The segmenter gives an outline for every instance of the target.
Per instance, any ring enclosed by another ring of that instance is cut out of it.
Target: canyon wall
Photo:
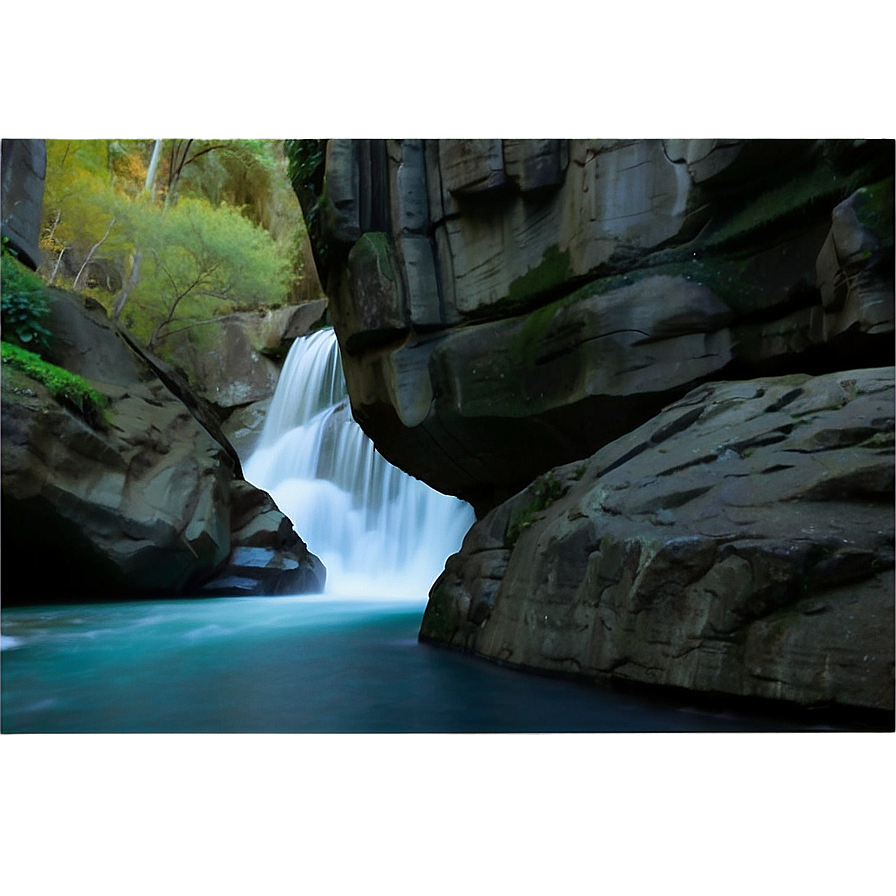
[[[340,343],[355,417],[388,459],[440,490],[463,497],[484,512],[552,466],[582,457],[634,428],[702,381],[804,370],[817,371],[891,362],[893,328],[892,141],[553,140],[329,140],[316,157],[317,167],[297,183]]]
[[[341,140],[292,142],[293,180],[306,216],[339,341],[354,415],[389,460],[438,489],[472,501],[479,520],[432,590],[420,637],[532,670],[798,703],[893,712],[893,319],[893,141],[653,140]]]

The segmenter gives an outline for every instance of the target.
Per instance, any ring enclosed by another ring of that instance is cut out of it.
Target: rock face
[[[262,428],[267,410],[279,377],[282,361],[292,342],[320,321],[326,310],[326,300],[318,300],[295,306],[289,306],[265,312],[231,314],[204,324],[175,331],[160,342],[160,351],[189,381],[191,388],[214,413],[228,439],[243,459],[250,455]]]
[[[320,560],[307,551],[307,547],[295,532],[289,520],[276,506],[268,494],[243,480],[233,480],[230,489],[230,507],[231,553],[226,566],[220,574],[200,588],[203,594],[241,596],[264,594],[271,595],[322,592],[326,581],[326,572]]]
[[[894,369],[853,370],[818,376],[799,375],[701,385],[643,425],[580,462],[556,468],[477,522],[432,589],[420,636],[522,667],[596,679],[611,678],[819,706],[894,710]]]
[[[43,140],[17,139],[4,139],[0,145],[0,170],[2,177],[0,188],[0,208],[2,212],[2,236],[8,239],[22,261],[33,269],[37,268],[41,259],[39,245],[46,162],[46,148]]]
[[[325,301],[321,300],[298,306],[290,306],[265,312],[231,314],[204,324],[175,331],[160,342],[160,350],[165,357],[183,370],[198,395],[224,418],[235,409],[272,398],[279,374],[278,360],[295,338],[308,332],[309,328],[321,318],[326,306]]]
[[[139,356],[99,311],[86,308],[77,297],[53,290],[52,331],[61,333],[46,358],[85,378],[111,401],[101,423],[92,423],[57,401],[41,383],[4,364],[2,384],[2,485],[4,602],[192,594],[215,575],[255,578],[258,591],[321,590],[324,571],[266,495],[241,480],[236,455],[220,434],[214,436],[156,374],[165,365]],[[246,550],[268,551],[266,558],[254,557],[251,577],[244,572]]]
[[[472,501],[481,514],[551,467],[589,454],[643,422],[703,381],[893,363],[893,143],[889,141],[553,140],[330,140],[298,187],[340,343],[354,416],[388,459],[436,488]]]

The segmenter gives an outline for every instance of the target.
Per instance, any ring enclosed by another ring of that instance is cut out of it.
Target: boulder
[[[4,602],[17,602],[191,594],[226,565],[235,547],[251,546],[253,539],[279,556],[270,559],[264,581],[273,591],[281,588],[273,572],[280,563],[283,583],[315,589],[320,579],[318,565],[266,496],[240,479],[237,455],[218,431],[213,435],[201,420],[213,418],[195,397],[186,402],[155,374],[166,365],[134,349],[97,308],[73,295],[51,290],[53,331],[59,333],[46,358],[81,376],[109,401],[102,414],[86,416],[57,400],[43,384],[5,363],[2,381],[2,482]],[[234,505],[232,492],[241,497]]]
[[[293,340],[306,333],[324,314],[327,302],[320,300],[296,306],[290,306],[262,312],[244,312],[231,314],[202,324],[173,330],[159,342],[159,350],[165,358],[184,373],[193,392],[215,409],[218,418],[225,418],[232,410],[272,398],[279,375],[281,361]]]
[[[274,595],[323,592],[326,581],[326,572],[320,560],[308,551],[305,544],[295,532],[290,521],[277,507],[267,493],[242,480],[233,480],[230,489],[230,505],[231,553],[223,569],[200,589],[201,593],[216,596]]]
[[[269,398],[234,409],[222,425],[223,432],[243,462],[247,461],[259,440],[265,424],[272,400]]]
[[[520,667],[595,680],[618,680],[821,707],[892,712],[894,693],[894,371],[893,367],[704,384],[585,460],[553,469],[476,523],[432,589],[420,637]]]

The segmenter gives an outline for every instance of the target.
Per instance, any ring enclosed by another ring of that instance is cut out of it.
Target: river
[[[293,343],[259,441],[245,463],[246,478],[269,492],[328,569],[327,591],[321,595],[183,600],[2,608],[2,732],[550,732],[742,730],[795,730],[790,723],[707,710],[519,672],[416,641],[428,590],[473,521],[472,508],[458,500],[438,493],[386,463],[350,416],[336,339],[329,329]]]
[[[319,596],[174,600],[4,609],[2,616],[2,732],[138,732],[280,732],[301,733],[701,731],[796,730],[785,722],[714,711],[526,673],[416,642],[423,607],[404,601],[327,600]]]

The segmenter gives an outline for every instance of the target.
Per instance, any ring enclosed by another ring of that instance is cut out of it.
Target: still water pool
[[[422,607],[405,602],[329,600],[308,596],[151,601],[113,604],[8,608],[2,611],[2,732],[287,732],[300,733],[698,731],[796,730],[782,722],[701,710],[575,683],[522,673],[417,642]]]

